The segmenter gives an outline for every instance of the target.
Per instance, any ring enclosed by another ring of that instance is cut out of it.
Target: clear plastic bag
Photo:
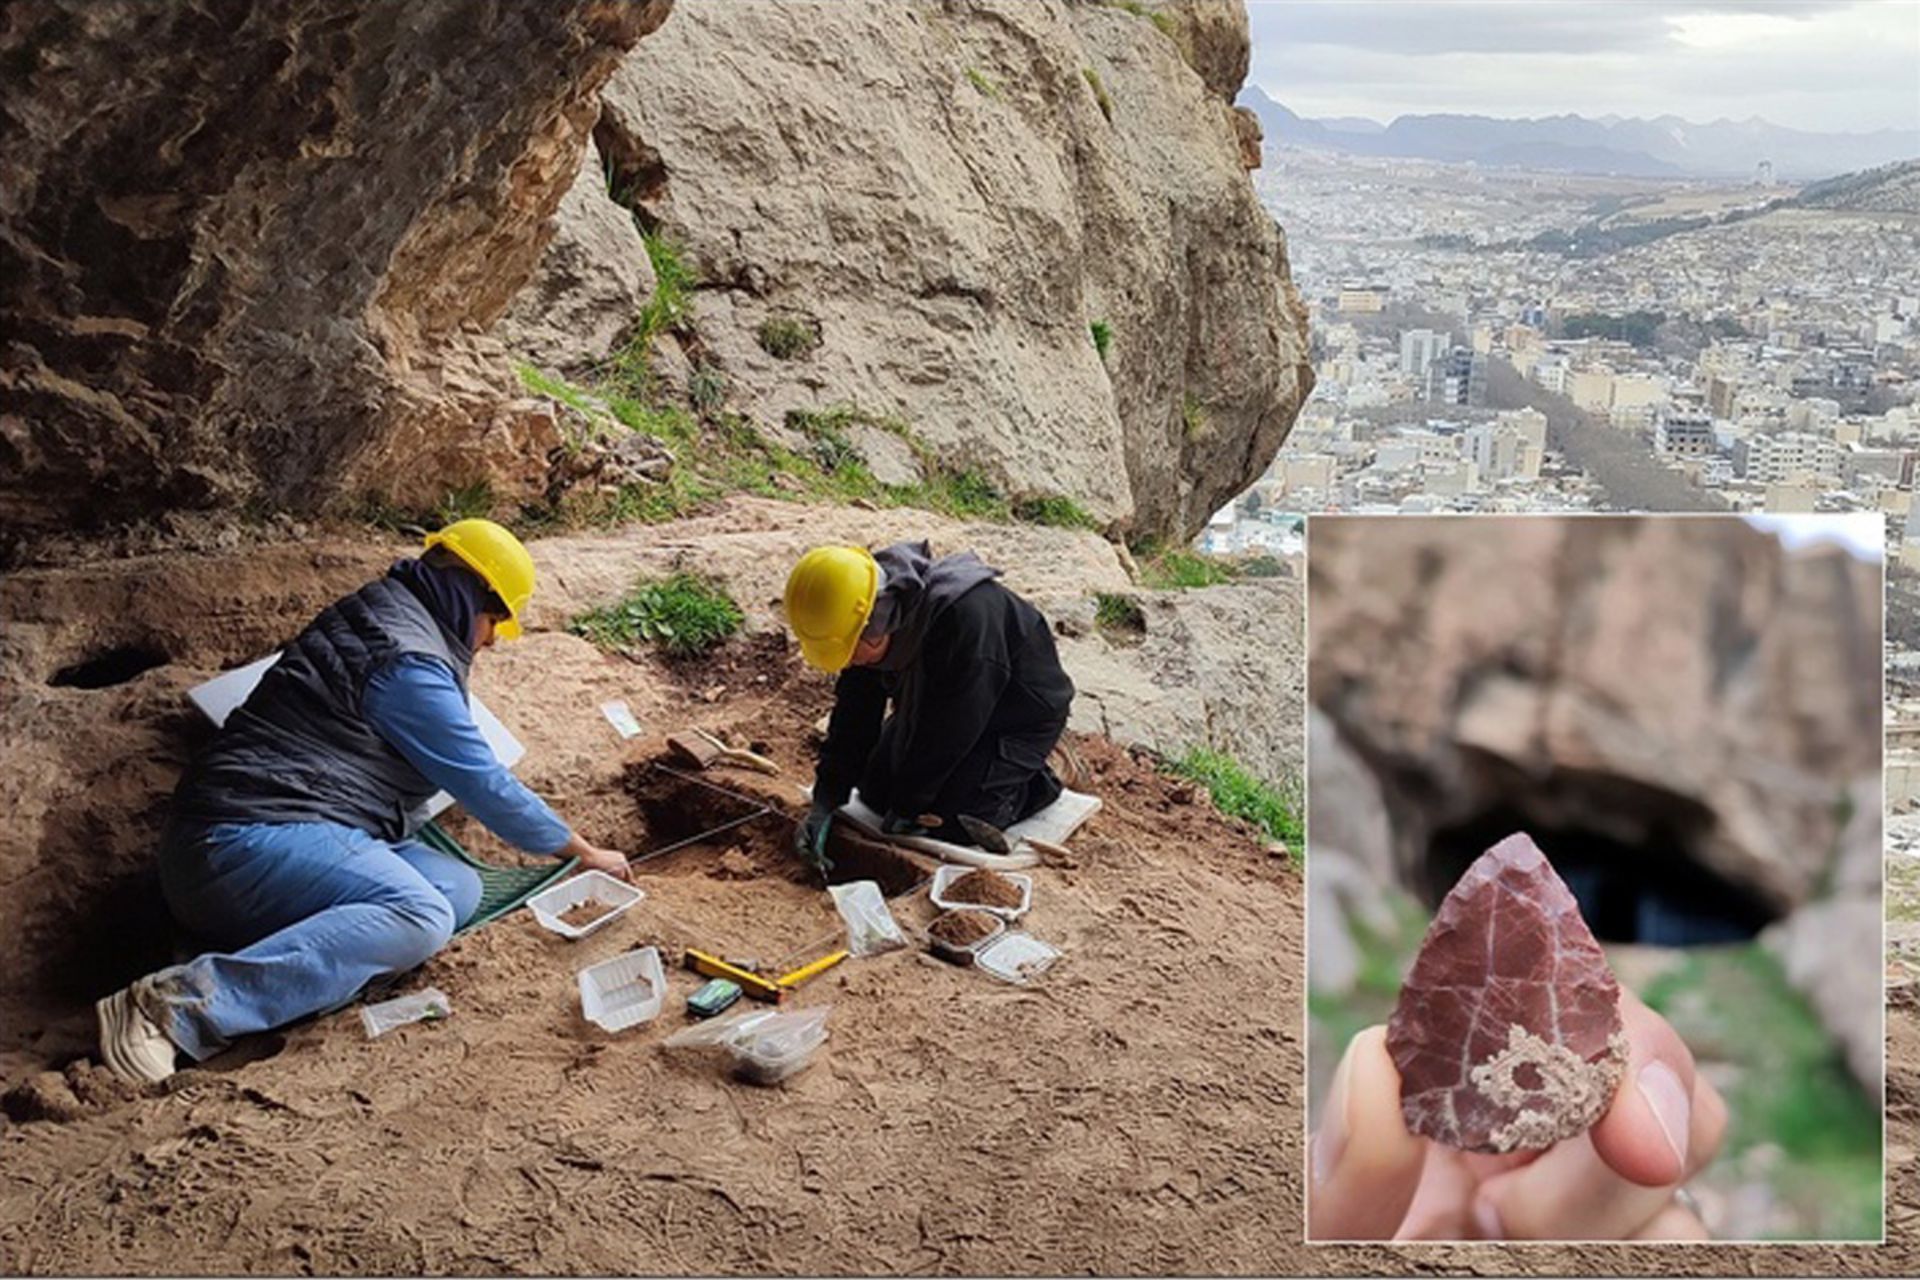
[[[760,1084],[778,1084],[808,1066],[827,1036],[825,1024],[830,1010],[823,1006],[801,1010],[756,1010],[730,1019],[700,1023],[678,1032],[663,1042],[664,1049],[721,1049],[733,1070],[744,1079]]]
[[[449,1016],[451,1011],[449,997],[437,988],[430,987],[423,990],[393,999],[360,1007],[361,1017],[369,1038],[376,1038],[398,1027],[416,1022],[441,1020]]]
[[[848,951],[855,957],[869,956],[907,947],[908,941],[891,915],[877,882],[870,880],[859,880],[831,886],[829,891],[848,930]]]

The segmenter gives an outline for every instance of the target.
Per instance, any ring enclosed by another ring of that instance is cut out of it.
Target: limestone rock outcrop
[[[516,297],[496,332],[507,348],[542,367],[573,377],[586,376],[618,345],[655,287],[654,273],[642,238],[629,211],[609,197],[605,163],[596,146],[587,146],[578,172],[553,218],[553,234],[530,281]]]
[[[598,111],[597,91],[630,46],[666,18],[671,1],[576,0],[488,6],[438,0],[389,6],[310,0],[256,6],[128,0],[52,0],[8,7],[0,21],[0,168],[0,304],[10,323],[0,358],[0,531],[13,536],[244,499],[309,508],[354,487],[439,492],[537,451],[552,422],[534,402],[517,399],[502,346],[485,338],[534,268]]]
[[[606,88],[597,136],[614,181],[645,224],[677,244],[698,277],[687,356],[724,376],[730,404],[778,435],[789,412],[842,404],[901,419],[949,465],[977,467],[1013,495],[1071,495],[1113,528],[1183,536],[1260,473],[1279,446],[1311,384],[1303,307],[1291,283],[1282,235],[1247,183],[1232,99],[1247,69],[1247,19],[1240,3],[1198,0],[1129,9],[1056,0],[927,5],[784,2],[686,5],[629,56]],[[768,320],[793,320],[818,335],[817,347],[797,352],[761,340]],[[1096,324],[1108,335],[1104,359],[1091,334]]]
[[[1312,700],[1379,780],[1392,824],[1396,865],[1410,883],[1434,833],[1500,809],[1541,836],[1569,827],[1690,858],[1781,915],[1815,897],[1832,875],[1849,788],[1880,765],[1879,569],[1830,546],[1786,552],[1776,538],[1737,520],[1439,518],[1317,524],[1311,544]]]

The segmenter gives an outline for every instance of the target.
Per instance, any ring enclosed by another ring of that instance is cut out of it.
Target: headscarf
[[[410,558],[396,561],[389,571],[389,577],[402,583],[426,605],[458,653],[470,655],[473,647],[476,621],[480,613],[491,612],[504,614],[504,607],[478,574],[460,565],[432,564],[423,559]]]
[[[870,637],[893,636],[886,654],[877,665],[884,670],[897,671],[912,663],[922,647],[929,624],[954,601],[980,583],[1000,576],[1001,571],[984,563],[971,551],[933,559],[928,541],[896,543],[875,553],[883,580],[863,635]]]

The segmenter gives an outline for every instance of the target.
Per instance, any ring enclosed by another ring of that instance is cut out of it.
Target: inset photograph
[[[1308,966],[1309,1240],[1753,1241],[1876,1240],[1882,1238],[1884,1070],[1882,788],[1883,520],[1877,516],[1314,517],[1309,526]]]

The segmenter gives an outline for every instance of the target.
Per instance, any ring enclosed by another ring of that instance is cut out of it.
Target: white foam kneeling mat
[[[1066,789],[1053,804],[1006,829],[1006,834],[1017,850],[1011,855],[996,855],[971,845],[959,845],[927,836],[886,835],[880,832],[884,819],[865,804],[857,790],[838,813],[867,834],[952,862],[1002,869],[1017,869],[1037,865],[1040,859],[1031,849],[1019,850],[1020,841],[1031,838],[1062,845],[1102,807],[1102,801],[1095,796]]]

